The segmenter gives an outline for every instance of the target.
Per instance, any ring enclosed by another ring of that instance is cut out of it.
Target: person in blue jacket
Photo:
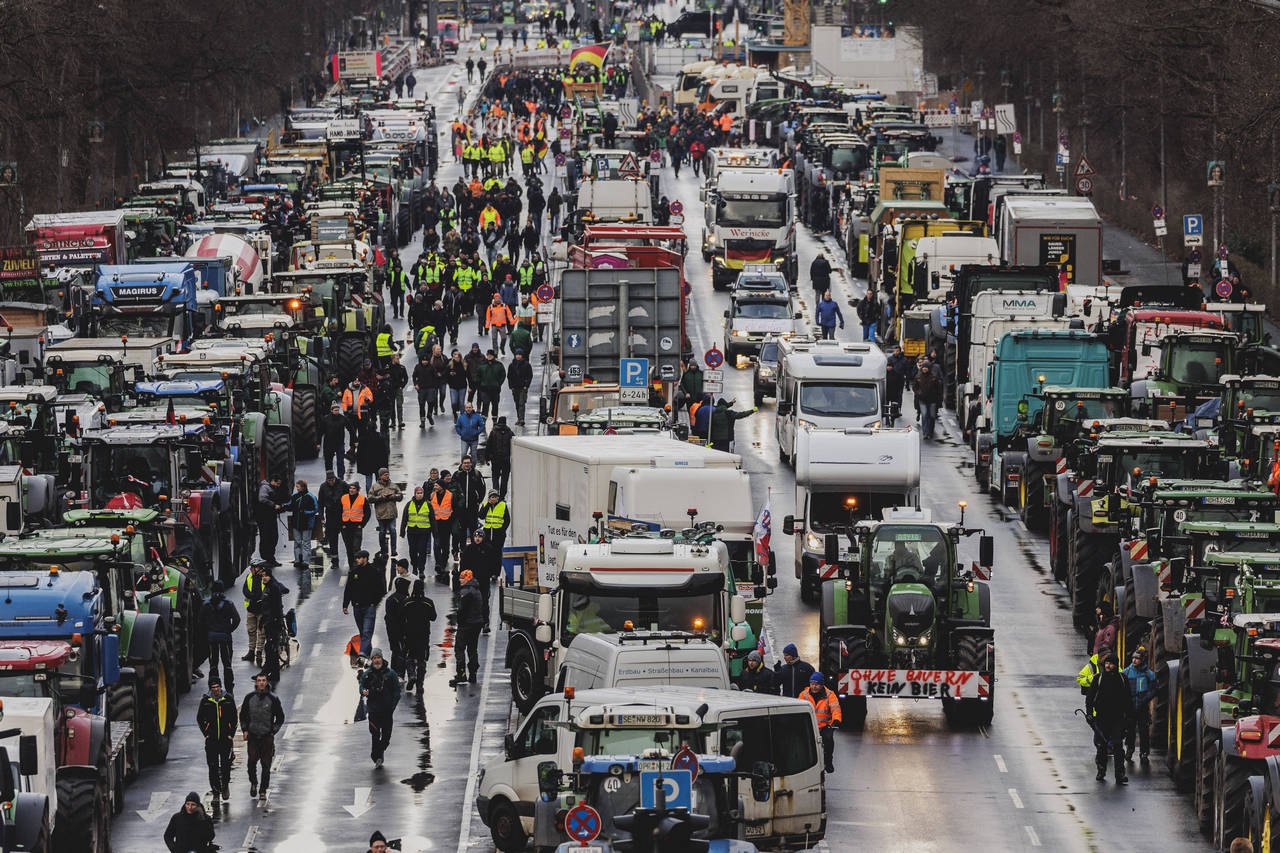
[[[1147,665],[1147,650],[1140,646],[1132,654],[1131,664],[1123,670],[1123,675],[1127,678],[1134,709],[1129,728],[1125,734],[1126,759],[1132,761],[1136,743],[1139,747],[1140,759],[1143,765],[1149,764],[1151,715],[1150,704],[1156,693],[1156,673]]]
[[[842,313],[838,305],[832,297],[831,292],[827,290],[817,305],[815,313],[815,321],[820,328],[822,339],[834,339],[837,323],[841,330],[845,327]]]
[[[286,508],[290,513],[290,528],[293,534],[294,566],[300,569],[306,568],[311,564],[313,533],[319,508],[317,497],[310,492],[306,481],[299,479],[296,483],[296,488]]]
[[[461,440],[461,452],[463,456],[476,456],[479,436],[485,431],[485,418],[476,412],[472,402],[467,402],[464,413],[458,418],[455,429]]]

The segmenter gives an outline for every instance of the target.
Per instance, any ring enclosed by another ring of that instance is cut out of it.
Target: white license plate
[[[627,714],[622,714],[616,716],[616,724],[621,725],[655,726],[664,724],[668,721],[664,715]]]
[[[587,846],[571,846],[566,848],[567,853],[603,853],[603,847],[596,845],[589,845]]]
[[[660,771],[668,768],[664,766],[664,762],[656,760],[641,760],[637,762],[639,771],[644,772],[651,772]]]
[[[747,825],[745,828],[745,836],[749,838],[752,837],[764,837],[766,834],[766,827],[763,825],[757,826]]]
[[[841,563],[845,563],[852,562],[855,558],[853,553],[845,551],[840,552],[839,559]]]

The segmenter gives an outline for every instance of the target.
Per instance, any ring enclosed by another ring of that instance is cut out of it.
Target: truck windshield
[[[140,498],[144,506],[155,506],[160,495],[173,495],[170,478],[169,448],[164,446],[103,446],[96,449],[93,455],[92,476],[93,506],[100,507],[118,494],[131,492]]]
[[[717,224],[729,227],[780,228],[787,224],[786,202],[780,197],[773,199],[744,199],[728,197],[721,199],[718,205]]]
[[[1052,399],[1046,402],[1051,412],[1051,423],[1055,424],[1069,419],[1079,422],[1120,417],[1122,413],[1122,402],[1114,398],[1090,399],[1081,399],[1074,397]]]
[[[880,407],[877,388],[872,384],[852,384],[836,382],[806,382],[801,384],[799,396],[799,410],[806,414],[833,417],[853,417],[874,415],[879,413]]]
[[[111,391],[111,375],[114,368],[110,365],[96,363],[76,365],[69,367],[64,366],[63,384],[66,389],[71,392],[98,395],[102,395]]]
[[[574,406],[577,406],[577,414],[583,414],[598,408],[620,406],[620,391],[612,390],[591,391],[587,390],[562,392],[556,396],[556,405],[555,418],[558,423],[570,423],[575,420]]]
[[[841,146],[832,149],[830,153],[830,168],[837,173],[853,174],[864,170],[867,164],[866,149],[862,147],[846,146]]]
[[[696,753],[703,753],[705,741],[701,734],[692,730],[629,728],[591,729],[579,731],[575,746],[583,746],[587,755],[640,755],[649,750],[660,749],[671,756],[679,751],[681,745],[687,745]]]
[[[630,622],[635,629],[657,631],[682,631],[700,633],[708,632],[720,626],[716,595],[712,593],[690,595],[681,590],[666,590],[659,588],[621,588],[616,591],[593,591],[590,595],[574,592],[570,597],[570,608],[565,616],[564,635],[568,638],[580,633],[613,634],[627,629],[626,623]]]
[[[1196,385],[1215,384],[1219,382],[1222,374],[1228,370],[1229,359],[1225,347],[1217,343],[1198,343],[1186,342],[1175,347],[1170,357],[1169,373],[1172,380],[1180,384]]]
[[[121,314],[98,317],[96,324],[96,335],[100,337],[117,338],[123,335],[138,337],[170,337],[174,334],[177,316],[162,314]]]
[[[779,320],[788,319],[791,315],[790,306],[784,302],[753,302],[736,302],[734,308],[734,317],[744,319]]]

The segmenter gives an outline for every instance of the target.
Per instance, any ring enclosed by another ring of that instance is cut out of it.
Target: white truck
[[[730,287],[747,264],[775,264],[787,274],[789,281],[795,282],[797,276],[795,205],[795,175],[793,169],[728,168],[720,171],[714,184],[707,187],[705,195],[702,252],[705,261],[712,264],[712,283],[716,289]]]
[[[839,430],[806,428],[798,433],[795,456],[796,470],[795,516],[784,516],[783,532],[794,537],[796,578],[801,581],[801,599],[815,602],[821,593],[823,579],[835,576],[838,566],[826,560],[826,533],[849,533],[858,520],[879,518],[884,508],[919,505],[920,469],[920,432],[913,427],[901,428],[855,428]],[[842,544],[841,563],[849,560],[847,537]]]
[[[7,757],[0,765],[6,765],[14,784],[15,799],[7,801],[0,825],[13,828],[0,828],[6,839],[4,850],[44,851],[58,848],[49,846],[55,832],[57,816],[61,810],[57,809],[58,790],[57,777],[58,761],[55,746],[55,727],[57,723],[53,699],[12,696],[0,698],[0,749]],[[66,839],[58,837],[53,844],[66,843]]]
[[[682,745],[699,754],[735,755],[738,772],[749,773],[767,766],[772,770],[767,782],[769,797],[742,797],[746,837],[764,849],[801,849],[813,846],[825,836],[826,818],[820,742],[812,705],[803,700],[734,691],[663,686],[660,692],[615,688],[557,693],[541,698],[504,742],[504,753],[487,762],[480,771],[475,804],[481,820],[490,828],[495,846],[504,852],[524,850],[534,829],[540,765],[550,762],[567,775],[575,769],[574,750],[581,749],[586,756],[619,753],[641,754],[653,764],[642,769],[667,768]],[[565,807],[559,801],[545,804],[555,810]]]
[[[652,213],[652,193],[649,185],[645,180],[624,178],[615,180],[600,180],[586,181],[580,184],[576,200],[575,217],[580,227],[575,230],[578,234],[587,224],[616,223],[652,224],[653,220]]]
[[[745,600],[734,591],[729,572],[728,553],[722,542],[677,542],[670,538],[635,536],[594,544],[559,543],[557,564],[562,568],[553,589],[527,584],[501,587],[500,611],[509,631],[506,658],[514,704],[526,714],[556,680],[561,654],[579,633],[616,634],[638,630],[666,633],[677,632],[707,637],[722,647],[726,658],[737,658],[736,649],[750,637]]]
[[[879,426],[885,401],[886,356],[876,344],[868,342],[847,342],[799,337],[778,341],[779,353],[775,430],[781,460],[791,463],[795,458],[799,433],[807,426],[825,429],[861,428]]]
[[[1012,196],[1004,200],[997,226],[997,238],[1001,247],[1003,260],[1009,265],[1056,266],[1066,276],[1069,312],[1079,315],[1086,299],[1097,299],[1105,285],[1102,273],[1102,221],[1090,199],[1081,197],[1043,196]]]

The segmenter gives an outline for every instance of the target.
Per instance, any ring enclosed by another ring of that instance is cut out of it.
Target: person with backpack
[[[384,628],[386,632],[391,653],[391,666],[397,673],[403,672],[405,659],[404,650],[404,606],[408,598],[411,583],[407,575],[395,579],[393,592],[387,596],[384,606]]]
[[[225,584],[220,578],[212,582],[212,593],[208,601],[203,604],[200,615],[201,621],[205,628],[208,645],[209,671],[210,683],[218,676],[220,659],[222,672],[228,692],[233,689],[234,677],[231,665],[232,657],[232,636],[241,622],[241,618],[235,606],[225,597]]]
[[[486,446],[486,453],[491,469],[491,479],[493,487],[500,495],[505,497],[511,466],[512,442],[515,436],[508,425],[506,416],[499,416],[495,425],[489,434]]]
[[[926,356],[921,356],[917,363],[917,370],[913,386],[913,391],[920,417],[922,436],[930,441],[934,436],[938,407],[942,400],[942,380],[940,368]]]
[[[404,676],[406,689],[411,692],[416,688],[421,697],[425,666],[429,655],[431,632],[431,622],[437,618],[437,612],[433,600],[425,596],[425,583],[420,577],[413,581],[410,594],[402,609],[405,664]]]

